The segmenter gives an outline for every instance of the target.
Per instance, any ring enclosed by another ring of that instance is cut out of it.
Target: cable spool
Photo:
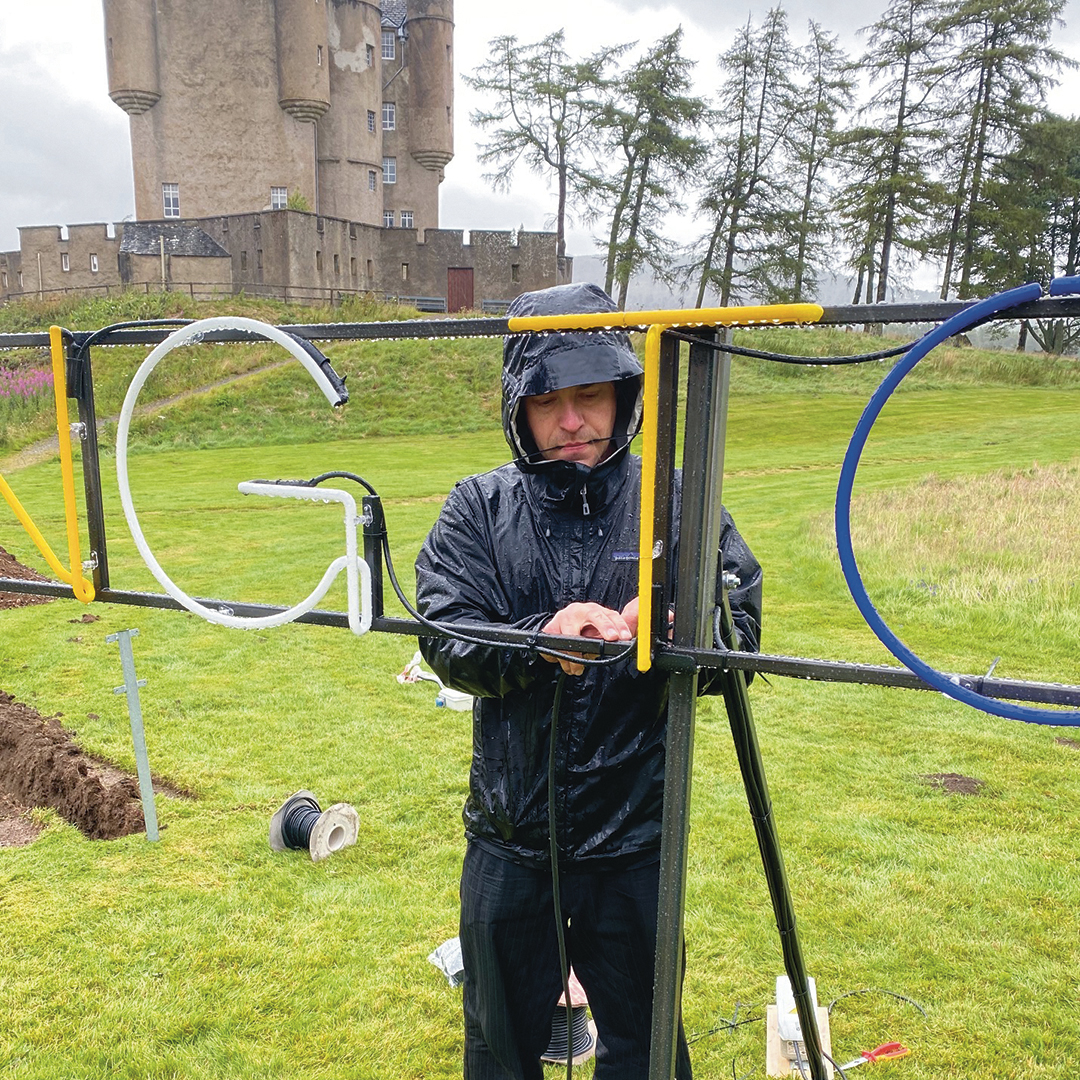
[[[293,794],[275,813],[270,822],[269,841],[272,850],[308,850],[313,861],[318,861],[343,848],[355,844],[358,835],[359,817],[354,808],[344,803],[338,803],[322,811],[314,795],[310,791],[303,790]]]
[[[595,1049],[595,1036],[585,1005],[574,1005],[571,1010],[570,1039],[573,1060],[576,1065],[591,1056]],[[541,1061],[558,1064],[566,1062],[568,1045],[567,1024],[567,1009],[560,1004],[556,1009],[552,1022],[551,1037],[548,1047],[541,1056]]]

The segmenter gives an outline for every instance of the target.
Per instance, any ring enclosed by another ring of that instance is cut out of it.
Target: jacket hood
[[[504,344],[502,423],[504,432],[518,466],[529,471],[560,464],[542,459],[520,408],[523,398],[584,384],[615,382],[617,407],[612,456],[623,453],[640,426],[643,368],[630,343],[628,333],[615,330],[515,334],[505,337]],[[507,318],[544,315],[583,314],[618,311],[617,305],[602,289],[590,283],[574,283],[520,295],[508,306]]]

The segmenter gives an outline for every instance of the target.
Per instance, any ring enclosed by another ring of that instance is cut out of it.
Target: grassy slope
[[[433,708],[430,686],[399,687],[392,677],[411,656],[410,640],[296,626],[246,634],[212,627],[189,615],[98,606],[99,624],[71,627],[82,609],[63,602],[2,614],[2,686],[46,713],[61,711],[86,747],[133,768],[116,648],[104,636],[132,625],[153,767],[198,798],[159,800],[164,839],[92,843],[58,821],[29,849],[0,851],[0,914],[8,943],[0,968],[0,1065],[23,1077],[459,1076],[458,999],[424,957],[455,930],[460,818],[470,745],[467,717]],[[931,694],[775,680],[751,691],[808,961],[823,1000],[874,987],[915,998],[928,1014],[884,993],[845,998],[832,1013],[833,1041],[842,1060],[887,1039],[902,1038],[916,1053],[891,1069],[910,1077],[1060,1077],[1080,1056],[1073,1007],[1079,958],[1074,913],[1080,900],[1077,750],[1055,740],[1070,733],[995,720]],[[238,497],[236,480],[347,468],[364,473],[386,497],[391,538],[402,577],[453,479],[506,459],[492,419],[476,435],[371,436],[360,397],[333,432],[279,446],[234,446],[262,397],[217,415],[219,448],[194,452],[173,436],[133,462],[139,513],[163,562],[192,592],[295,601],[340,547],[336,512]],[[744,369],[731,409],[725,499],[767,570],[766,645],[770,650],[882,662],[888,659],[854,611],[823,533],[845,444],[869,390],[858,384],[836,393],[825,377],[864,378],[825,370],[777,378]],[[705,702],[698,727],[688,912],[687,1029],[700,1034],[769,997],[782,961],[722,708]],[[866,453],[859,486],[871,492],[914,483],[930,471],[947,476],[1073,458],[1080,402],[1076,388],[975,386],[961,368],[936,388],[898,395]],[[894,613],[932,661],[978,671],[1003,652],[1002,672],[1079,681],[1074,637],[1031,631],[1023,609],[944,613],[939,624],[914,619],[896,566]],[[298,787],[355,804],[363,819],[359,845],[315,866],[300,854],[271,855],[265,840],[269,814]],[[742,1075],[762,1061],[763,1025],[753,1024],[694,1043],[699,1076]],[[12,480],[48,536],[60,529],[55,466],[33,467]],[[111,493],[106,503],[113,582],[120,587],[150,588]],[[981,797],[946,796],[919,778],[954,771],[985,782]],[[455,427],[463,413],[447,393],[416,422]],[[4,524],[2,543],[38,566],[21,536]],[[204,429],[203,405],[162,433]]]

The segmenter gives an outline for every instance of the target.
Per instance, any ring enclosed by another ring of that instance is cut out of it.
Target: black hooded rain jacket
[[[515,461],[456,484],[417,559],[417,602],[424,615],[436,621],[483,623],[538,631],[564,606],[579,600],[620,610],[637,594],[640,461],[627,450],[640,418],[641,367],[624,333],[607,330],[599,333],[529,334],[508,338],[504,353],[503,424]],[[566,678],[556,735],[556,826],[561,863],[594,869],[653,858],[660,845],[668,676],[659,670],[638,673],[632,652],[626,660]],[[468,838],[516,861],[543,866],[549,861],[547,781],[552,708],[559,667],[538,654],[440,639],[420,639],[425,659],[446,684],[475,695],[470,790],[463,815]],[[618,404],[613,452],[592,470],[576,462],[541,460],[518,408],[523,397],[600,381],[615,381]],[[729,595],[742,647],[757,649],[761,614],[761,569],[725,511],[721,544],[723,568],[735,572],[742,584]],[[556,314],[612,310],[610,299],[595,286],[576,284],[518,297],[509,315]]]

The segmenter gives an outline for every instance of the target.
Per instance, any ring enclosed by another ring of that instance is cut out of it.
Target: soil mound
[[[0,844],[14,842],[3,838],[6,832],[26,834],[25,824],[33,825],[24,814],[27,807],[50,807],[92,839],[111,839],[144,830],[145,826],[137,780],[89,755],[77,746],[57,718],[47,718],[0,690]]]
[[[22,564],[0,545],[0,578],[34,581],[44,581],[48,579]],[[5,592],[0,591],[0,609],[7,609],[51,602],[52,597],[36,596],[29,594]]]

